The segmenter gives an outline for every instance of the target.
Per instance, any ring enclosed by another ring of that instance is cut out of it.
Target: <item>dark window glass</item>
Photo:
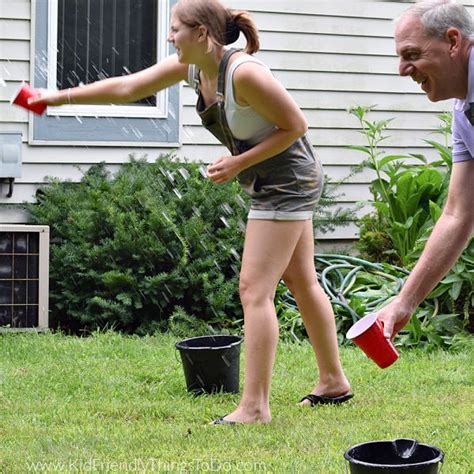
[[[36,279],[39,278],[39,257],[30,255],[29,257],[28,255],[28,278],[32,279]]]
[[[38,294],[39,290],[38,283],[37,281],[28,281],[28,296],[27,303],[30,304],[38,304],[38,299],[39,295]]]
[[[33,253],[39,253],[39,233],[29,233],[28,236],[28,253],[32,254]]]
[[[141,70],[156,63],[157,53],[157,0],[58,0],[58,45],[57,68],[57,88],[62,89],[81,84],[87,84],[107,77],[124,75]],[[152,96],[132,105],[149,105],[156,106],[156,98]]]
[[[33,327],[38,326],[39,321],[38,320],[38,306],[28,306],[27,309],[27,326],[29,327]]]
[[[10,253],[12,252],[13,244],[13,234],[11,233],[5,232],[7,233],[0,233],[0,253]]]
[[[27,314],[27,307],[25,306],[14,306],[13,309],[12,326],[15,327],[21,328],[26,327],[28,327]]]
[[[11,255],[1,255],[0,253],[0,279],[10,279],[12,278],[13,266],[13,256]]]
[[[6,326],[11,324],[12,320],[12,307],[10,306],[0,306],[0,326]]]
[[[23,279],[27,277],[27,262],[28,256],[26,255],[15,255],[13,261],[14,274],[14,278],[23,278]]]
[[[25,280],[16,280],[18,281],[14,281],[14,288],[13,286],[14,294],[14,299],[13,303],[16,304],[26,304],[27,300],[27,285]]]
[[[24,233],[15,233],[14,240],[14,252],[17,253],[27,253],[28,245],[27,246],[28,238],[28,234]]]
[[[12,281],[1,281],[0,279],[0,304],[9,305],[7,304],[12,304],[12,291],[13,285]]]

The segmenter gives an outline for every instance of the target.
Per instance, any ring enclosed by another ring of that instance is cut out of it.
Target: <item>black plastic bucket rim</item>
[[[372,444],[388,443],[392,444],[399,440],[384,440],[363,442],[353,446],[346,450],[343,457],[351,464],[368,467],[388,469],[405,469],[420,466],[428,466],[434,464],[443,463],[444,457],[444,452],[440,449],[434,446],[422,443],[417,443],[418,446],[431,449],[439,454],[432,459],[421,462],[400,464],[386,464],[372,463],[354,458],[351,454],[359,448]]]
[[[181,350],[215,350],[228,349],[240,345],[243,341],[243,337],[239,336],[227,335],[210,335],[206,336],[199,336],[190,338],[180,341],[175,344],[176,349]],[[190,341],[197,342],[211,339],[216,339],[216,343],[220,340],[231,340],[232,342],[226,341],[228,342],[224,344],[210,345],[188,345]]]

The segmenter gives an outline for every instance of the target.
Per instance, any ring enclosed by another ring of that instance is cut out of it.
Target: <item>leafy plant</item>
[[[420,237],[427,221],[431,219],[430,210],[430,202],[438,202],[445,196],[442,192],[445,182],[444,173],[436,168],[436,164],[429,164],[423,155],[387,155],[380,147],[381,142],[387,138],[384,133],[391,120],[369,121],[365,115],[375,108],[358,106],[350,109],[350,113],[358,119],[362,129],[360,132],[366,137],[368,145],[362,146],[348,146],[348,148],[360,151],[367,155],[366,159],[359,165],[359,169],[366,167],[374,171],[376,177],[371,183],[370,187],[373,197],[371,203],[376,210],[377,223],[379,228],[384,229],[391,240],[401,265],[407,266],[410,261],[410,254],[416,242]],[[409,158],[419,161],[423,164],[418,166],[405,162]]]
[[[436,222],[439,218],[448,192],[450,173],[452,166],[452,154],[448,143],[451,130],[451,113],[439,114],[441,123],[436,132],[443,137],[443,144],[433,140],[424,140],[438,151],[440,159],[429,164],[423,155],[387,156],[378,146],[386,138],[383,134],[390,121],[369,122],[365,116],[374,107],[355,107],[350,112],[358,118],[362,127],[362,132],[367,138],[368,146],[349,147],[365,153],[369,157],[361,164],[375,170],[376,177],[371,186],[376,212],[364,217],[361,221],[360,241],[356,245],[364,257],[374,261],[386,261],[396,263],[395,257],[399,256],[399,263],[407,268],[414,266],[420,256]],[[472,241],[458,262],[450,272],[428,297],[425,308],[421,307],[416,311],[401,340],[406,346],[451,346],[455,338],[455,334],[468,325],[472,330],[474,326],[474,311],[473,280],[474,264],[472,256],[474,245]],[[422,164],[413,164],[408,158],[413,158]]]

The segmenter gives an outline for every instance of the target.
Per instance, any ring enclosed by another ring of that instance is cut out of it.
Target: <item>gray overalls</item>
[[[321,195],[323,183],[323,173],[321,164],[315,155],[311,144],[305,135],[297,140],[288,148],[277,155],[254,165],[242,171],[237,178],[244,191],[251,197],[251,206],[248,217],[250,219],[286,220],[304,220],[311,219],[316,205]],[[201,94],[199,90],[199,69],[194,65],[190,65],[191,84],[198,95],[196,109],[204,127],[208,130],[224,145],[228,148],[232,155],[239,155],[252,147],[244,141],[236,139],[232,134],[227,122],[224,105],[224,97],[226,73],[226,67],[230,56],[238,50],[228,49],[224,55],[219,67],[217,96],[219,100],[206,108]]]

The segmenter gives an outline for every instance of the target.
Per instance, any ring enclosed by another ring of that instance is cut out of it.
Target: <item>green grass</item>
[[[456,354],[441,352],[428,354],[415,351],[403,352],[399,361],[388,369],[380,370],[355,347],[340,350],[343,363],[356,397],[348,404],[340,407],[300,408],[295,403],[311,389],[315,378],[314,359],[309,345],[280,344],[275,367],[271,402],[274,421],[268,425],[240,426],[209,426],[209,421],[232,410],[240,396],[222,394],[194,397],[187,394],[179,355],[174,348],[175,339],[165,336],[140,338],[123,336],[110,332],[86,338],[67,337],[59,334],[0,334],[0,473],[34,472],[34,462],[38,472],[185,472],[193,471],[234,472],[265,471],[272,472],[345,473],[348,466],[342,455],[349,446],[366,441],[409,437],[441,448],[445,453],[444,473],[470,473],[474,467],[473,444],[473,351],[468,349]]]

